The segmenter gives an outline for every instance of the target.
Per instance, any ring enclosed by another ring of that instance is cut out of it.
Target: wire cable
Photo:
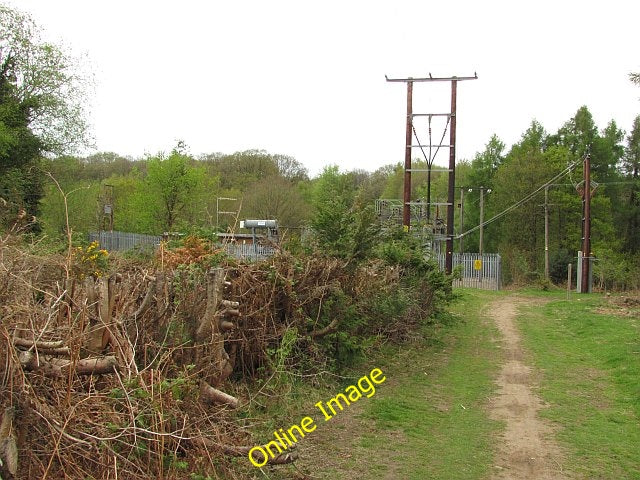
[[[491,218],[476,226],[454,237],[454,238],[459,239],[497,220],[530,200],[545,188],[561,178],[571,172],[579,162],[575,161],[568,166],[561,172],[522,199]]]
[[[443,133],[440,142],[432,159],[432,164],[433,162],[433,161],[437,155],[442,145],[447,131],[450,123],[450,116],[447,117],[447,122],[443,131]]]
[[[412,124],[413,133],[425,159],[429,168],[431,168],[431,166],[429,158],[427,158],[427,156],[419,139],[414,125]]]
[[[443,131],[442,137],[434,154],[431,157],[431,148],[432,144],[431,137],[431,114],[429,117],[429,157],[425,152],[416,131],[415,127],[412,122],[412,128],[414,136],[421,150],[430,170],[433,165],[433,163],[442,145],[449,126],[450,121],[450,117],[447,117],[447,122]]]

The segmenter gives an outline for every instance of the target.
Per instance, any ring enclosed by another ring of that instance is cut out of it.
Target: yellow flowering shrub
[[[73,269],[75,276],[81,280],[88,276],[92,276],[98,278],[104,275],[108,268],[108,259],[109,255],[107,251],[103,249],[98,249],[99,245],[95,240],[85,247],[79,246],[74,248],[74,264]]]

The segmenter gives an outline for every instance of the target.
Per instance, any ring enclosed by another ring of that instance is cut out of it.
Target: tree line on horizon
[[[258,150],[206,154],[194,157],[180,141],[172,151],[134,160],[109,151],[83,157],[68,154],[77,147],[91,145],[84,107],[91,82],[81,72],[80,62],[62,48],[41,41],[40,30],[28,16],[0,4],[0,219],[6,229],[17,228],[54,240],[66,235],[66,210],[69,214],[69,226],[79,236],[104,227],[103,208],[108,202],[114,209],[114,230],[158,234],[166,231],[211,232],[227,230],[242,218],[275,218],[294,235],[299,228],[312,227],[322,251],[339,255],[358,255],[376,240],[375,216],[372,211],[376,198],[402,199],[403,168],[401,163],[385,165],[373,172],[359,169],[343,173],[337,166],[329,166],[312,179],[303,164],[290,156]],[[479,224],[479,186],[492,193],[485,195],[485,220],[512,205],[590,151],[593,180],[599,184],[593,199],[593,248],[598,276],[605,286],[637,286],[640,244],[640,116],[636,117],[626,134],[613,119],[601,130],[587,107],[583,106],[555,132],[549,132],[535,119],[517,142],[509,148],[495,134],[472,159],[459,161],[456,172],[456,186],[465,187],[464,230]],[[499,252],[505,260],[505,281],[528,282],[538,279],[544,262],[544,200],[542,194],[484,229],[484,252]],[[582,178],[581,165],[549,190],[551,273],[553,281],[562,281],[581,244],[581,199],[575,188]],[[446,202],[446,173],[432,174],[431,202]],[[426,197],[426,172],[413,172],[413,200]],[[479,250],[477,231],[464,238],[465,252]],[[426,168],[425,162],[416,157],[415,168]],[[456,208],[456,234],[459,229],[460,208]],[[240,212],[235,217],[218,210]],[[638,74],[630,74],[631,81],[638,83]],[[218,202],[218,197],[238,199]]]
[[[355,227],[363,210],[373,207],[376,199],[402,199],[403,167],[401,163],[386,165],[373,172],[358,170],[343,172],[336,165],[328,167],[311,179],[306,168],[292,157],[256,150],[191,157],[182,144],[170,152],[135,161],[112,153],[101,153],[83,158],[67,156],[42,161],[41,167],[57,179],[64,192],[74,191],[68,198],[71,226],[76,233],[101,229],[101,209],[109,192],[113,194],[114,230],[156,234],[168,231],[223,231],[233,226],[237,219],[231,215],[216,215],[216,209],[239,211],[238,218],[276,218],[282,226],[293,230],[309,226],[318,228],[318,217],[322,216],[323,228],[333,231],[333,239]],[[598,184],[592,200],[593,250],[600,263],[597,271],[609,281],[631,282],[633,261],[640,248],[640,115],[626,136],[613,119],[600,131],[587,107],[581,107],[556,133],[548,133],[539,122],[533,121],[519,141],[508,149],[496,134],[491,137],[483,150],[472,159],[459,161],[456,171],[456,184],[464,189],[464,231],[474,227],[480,222],[479,202],[480,186],[485,190],[485,220],[517,202],[560,172],[571,162],[580,159],[589,148],[592,180]],[[544,268],[544,196],[541,194],[501,219],[485,227],[483,251],[501,253],[505,261],[505,280],[523,282],[535,280]],[[582,179],[582,167],[580,163],[571,173],[549,188],[551,278],[558,283],[566,278],[567,264],[573,262],[581,244],[582,201],[576,188]],[[39,216],[43,231],[50,236],[62,235],[65,229],[64,204],[57,187],[50,182],[44,186]],[[433,173],[431,202],[445,202],[447,195],[447,173]],[[426,172],[415,172],[412,177],[413,200],[426,197]],[[464,251],[479,251],[478,231],[464,237]],[[457,187],[455,231],[459,233],[460,191]],[[217,197],[238,199],[217,205]],[[424,162],[416,158],[413,166],[420,169]],[[443,219],[447,212],[443,207],[439,213]],[[366,218],[375,223],[370,211]]]

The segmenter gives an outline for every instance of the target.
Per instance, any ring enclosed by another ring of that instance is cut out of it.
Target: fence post
[[[570,296],[571,287],[572,281],[572,265],[570,262],[568,265],[568,269],[567,288],[567,300],[569,300]]]
[[[582,278],[582,269],[583,263],[582,261],[583,253],[582,251],[578,251],[578,259],[577,266],[576,271],[577,269],[577,277],[578,281],[576,283],[576,287],[577,293],[582,293],[582,282],[578,280]]]

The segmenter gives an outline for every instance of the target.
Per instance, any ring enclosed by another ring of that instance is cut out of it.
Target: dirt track
[[[523,298],[512,296],[495,301],[488,307],[489,314],[494,320],[503,337],[503,347],[505,351],[505,362],[496,381],[499,387],[497,395],[490,403],[490,412],[492,418],[506,422],[506,428],[495,459],[493,479],[532,480],[551,480],[567,478],[561,469],[562,455],[557,445],[552,438],[553,430],[548,424],[540,419],[538,413],[544,406],[542,401],[535,393],[536,382],[532,375],[532,369],[524,363],[524,354],[520,336],[515,323],[517,305],[527,303]]]

